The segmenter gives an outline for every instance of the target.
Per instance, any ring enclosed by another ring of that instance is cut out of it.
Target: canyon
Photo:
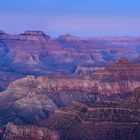
[[[0,139],[5,140],[78,140],[76,139],[85,140],[140,140],[140,80],[140,63],[139,59],[140,53],[140,37],[136,36],[137,37],[96,37],[85,39],[68,34],[62,35],[55,39],[47,35],[41,31],[24,31],[26,32],[18,35],[11,35],[2,31],[0,31],[0,99]]]
[[[139,59],[140,49],[139,50],[140,42],[140,36],[132,37],[95,37],[87,39],[83,38],[76,37],[69,34],[63,35],[57,38],[53,38],[47,35],[41,31],[27,31],[18,35],[12,35],[1,31],[0,34],[0,89],[1,91],[5,90],[9,83],[18,79],[24,77],[28,75],[41,76],[53,76],[57,74],[68,75],[74,75],[77,68],[81,66],[85,66],[104,67],[110,63],[115,62],[120,58],[125,57],[132,61],[136,63],[140,63]]]

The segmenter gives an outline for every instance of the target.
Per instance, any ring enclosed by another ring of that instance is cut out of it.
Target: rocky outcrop
[[[28,96],[18,100],[15,103],[14,101],[14,105],[13,107],[17,117],[21,119],[23,122],[27,123],[31,123],[37,120],[45,119],[49,117],[49,116],[53,114],[54,110],[58,108],[56,104],[50,99],[46,96],[40,95],[28,95]],[[16,123],[16,120],[15,121]]]
[[[57,38],[57,40],[66,41],[79,41],[80,39],[80,37],[74,36],[68,33],[69,34],[62,35]]]
[[[98,93],[96,87],[88,81],[74,78],[57,78],[49,79],[45,77],[38,77],[36,78],[32,76],[28,76],[28,77],[21,79],[17,80],[9,85],[6,91],[2,92],[0,96],[0,106],[2,106],[0,110],[1,118],[0,116],[1,122],[1,126],[9,121],[12,121],[18,124],[28,124],[38,120],[45,119],[52,115],[55,110],[59,107],[68,106],[71,102],[75,101],[87,103],[95,103],[97,98]],[[7,113],[6,114],[2,114],[3,110]],[[6,108],[3,108],[3,106],[6,106]]]
[[[90,81],[73,78],[60,78],[52,80],[45,82],[39,86],[38,87],[37,91],[40,93],[47,94],[54,102],[58,106],[63,106],[67,105],[73,101],[85,102],[90,103],[95,103],[96,99],[97,99],[98,91],[95,85],[91,82]]]
[[[33,92],[38,86],[39,85],[43,83],[44,82],[50,80],[46,77],[41,77],[27,76],[27,77],[20,79],[17,80],[9,84],[9,85],[6,91],[3,91],[7,93],[8,92],[14,92],[16,96],[18,93],[18,95],[23,94],[21,95],[25,94],[26,95],[30,93],[28,92]]]
[[[138,110],[140,109],[140,87],[139,87],[135,89],[134,88],[133,95],[129,97],[121,102],[121,106],[124,106],[129,108],[133,110],[133,111]]]
[[[49,39],[51,38],[44,33],[45,32],[39,31],[26,31],[24,32],[26,33],[20,34],[19,39],[21,40],[34,41],[42,41],[43,42],[48,40]]]
[[[102,67],[88,66],[78,66],[75,71],[76,74],[79,75],[87,75],[96,73],[96,71],[100,70],[104,70],[105,68],[106,67]]]
[[[54,103],[47,95],[43,95],[41,94],[37,95],[35,91],[38,85],[42,83],[43,81],[47,81],[48,79],[49,78],[41,77],[36,78],[32,76],[28,76],[28,77],[18,80],[10,84],[6,91],[2,92],[0,96],[0,105],[1,107],[0,112],[1,116],[0,117],[1,123],[0,125],[6,124],[8,121],[12,121],[16,123],[22,124],[23,123],[30,123],[36,120],[42,119],[44,118],[48,118],[50,114],[54,113],[53,112],[57,107]],[[4,112],[6,113],[1,113]]]
[[[33,126],[17,126],[11,123],[8,123],[6,126],[3,138],[1,139],[4,140],[59,140],[59,137],[57,133],[49,130],[50,129],[45,128],[41,128]]]

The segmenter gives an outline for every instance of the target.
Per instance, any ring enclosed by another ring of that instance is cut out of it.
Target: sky
[[[54,37],[64,34],[68,33],[83,37],[102,36],[124,36],[126,35],[131,36],[136,35],[140,35],[140,0],[0,0],[0,29],[12,34],[18,34],[23,32],[26,30],[41,30],[45,32],[45,33]]]

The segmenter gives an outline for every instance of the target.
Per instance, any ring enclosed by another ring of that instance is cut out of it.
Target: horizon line
[[[74,37],[84,38],[91,39],[89,38],[94,38],[98,37],[96,38],[100,37],[98,38],[103,37],[140,37],[140,34],[130,35],[131,34],[121,35],[112,35],[114,34],[110,35],[105,34],[107,35],[96,35],[90,36],[92,35],[88,36],[83,36],[77,35],[74,33],[67,32],[65,33],[61,33],[58,35],[54,37],[53,35],[49,35],[54,33],[47,33],[46,31],[40,30],[25,30],[22,32],[17,33],[13,33],[8,31],[2,30],[0,28],[0,34],[5,34],[3,33],[10,35],[19,35],[23,34],[28,31],[31,32],[42,32],[46,35],[50,36],[52,38],[60,38],[58,37],[63,36],[70,35]]]

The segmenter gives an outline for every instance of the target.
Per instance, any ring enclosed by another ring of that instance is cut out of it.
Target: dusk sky
[[[26,30],[43,30],[45,33],[55,37],[61,34],[69,33],[84,37],[99,36],[107,36],[114,35],[112,36],[127,35],[140,35],[140,0],[0,0],[0,29],[13,34],[17,34],[23,32]]]

